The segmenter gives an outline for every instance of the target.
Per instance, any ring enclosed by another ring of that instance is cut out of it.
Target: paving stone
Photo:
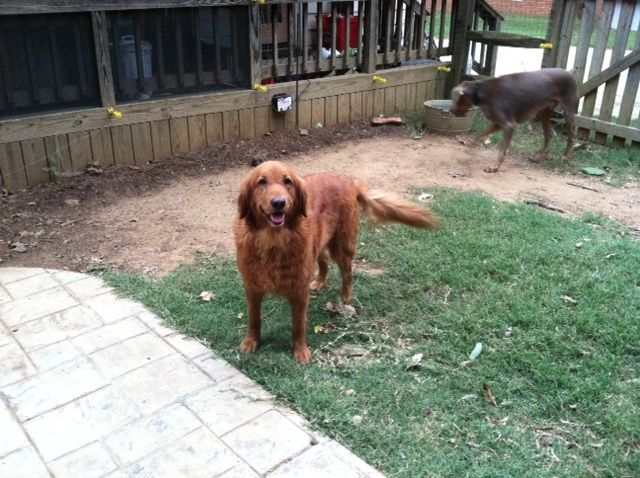
[[[2,387],[0,391],[5,395],[21,422],[73,400],[106,385],[106,381],[86,359],[82,358],[65,363],[51,370],[33,376],[8,386]]]
[[[66,455],[50,463],[49,467],[56,477],[73,478],[101,478],[106,474],[116,470],[117,466],[110,457],[101,444],[96,441],[82,448]]]
[[[39,274],[34,276],[9,283],[4,286],[7,292],[15,299],[21,298],[30,295],[59,286],[59,284],[51,274]]]
[[[137,302],[119,297],[113,292],[99,295],[85,300],[84,303],[90,307],[103,319],[106,324],[112,323],[124,318],[132,316],[139,313],[143,310],[143,306]]]
[[[45,466],[42,462],[33,448],[29,446],[18,450],[0,458],[0,477],[5,478],[50,478],[50,475]]]
[[[52,270],[47,270],[47,272],[53,274],[56,279],[63,284],[67,284],[76,281],[89,277],[85,274],[70,271]]]
[[[132,402],[120,392],[109,386],[37,417],[24,424],[25,429],[39,450],[46,461],[50,461],[86,445],[128,423],[138,418],[140,414]]]
[[[29,445],[28,441],[20,426],[4,403],[0,400],[0,456],[3,456],[13,451],[26,446]]]
[[[236,391],[228,390],[221,390],[215,386],[206,389],[188,398],[185,403],[216,434],[220,436],[243,424],[256,418],[274,407],[273,403],[269,400],[265,401],[257,401],[243,396]],[[226,406],[220,407],[223,402]]]
[[[217,478],[259,478],[260,476],[253,470],[249,466],[244,463],[240,463],[229,470],[218,476]],[[309,475],[304,475],[310,477],[308,478],[313,478]]]
[[[15,341],[6,327],[0,322],[0,347],[10,344],[15,343]]]
[[[203,427],[197,430],[164,448],[157,451],[127,468],[129,472],[133,477],[148,478],[166,477],[177,478],[201,478],[216,476],[240,463],[240,461],[232,451],[219,439]]]
[[[310,436],[292,423],[277,411],[272,410],[244,425],[237,428],[224,436],[224,441],[253,468],[260,473],[264,473],[284,461],[296,455],[306,448],[310,446]]]
[[[212,381],[193,365],[188,363],[181,355],[174,354],[137,369],[115,379],[113,383],[128,395],[144,413],[153,412],[164,406],[174,402],[186,395],[209,385]]]
[[[147,363],[171,354],[175,352],[166,342],[155,334],[149,332],[126,340],[100,350],[90,355],[90,357],[107,378],[114,378]]]
[[[315,478],[385,478],[382,474],[352,454],[346,449],[333,440],[314,446],[280,466],[275,470],[267,475],[270,478],[295,478],[303,476],[311,476]]]
[[[172,334],[163,338],[182,354],[188,358],[193,358],[210,352],[210,348],[197,340],[182,334]]]
[[[66,284],[66,289],[70,291],[74,296],[80,299],[86,299],[98,295],[114,291],[111,287],[106,285],[103,280],[92,276],[85,276],[84,278]]]
[[[216,382],[224,381],[241,373],[233,367],[227,362],[217,357],[210,351],[207,354],[193,359],[193,363],[197,365],[201,369]]]
[[[176,331],[165,324],[164,320],[160,317],[147,310],[144,310],[138,314],[138,318],[143,321],[146,325],[159,335],[162,337],[175,333]]]
[[[129,478],[129,475],[124,472],[120,470],[117,470],[113,472],[108,474],[101,478]]]
[[[115,432],[104,440],[107,446],[113,451],[120,461],[126,464],[130,464],[144,457],[150,453],[171,443],[202,426],[195,416],[183,405],[175,404],[152,415],[143,418]]]
[[[137,318],[130,317],[102,327],[93,331],[77,337],[71,341],[86,354],[90,354],[98,350],[130,338],[148,331],[147,326]]]
[[[17,344],[13,343],[0,347],[0,387],[26,378],[36,373],[36,369],[27,356]]]
[[[48,345],[89,332],[102,326],[102,321],[94,311],[83,305],[78,306],[12,327],[14,331],[14,336],[22,345],[28,351]]]
[[[5,267],[0,267],[0,284],[6,284],[20,280],[40,274],[44,274],[46,271],[40,268],[27,268]]]
[[[25,322],[43,317],[78,305],[78,301],[61,287],[57,287],[15,300],[0,304],[0,317],[10,329]]]
[[[234,375],[220,382],[218,388],[221,390],[226,390],[234,392],[238,395],[253,400],[269,400],[273,398],[269,393],[260,386],[238,371]]]
[[[10,301],[12,298],[6,290],[1,286],[0,287],[0,304]]]
[[[56,367],[61,364],[68,361],[79,358],[81,355],[80,351],[68,340],[66,340],[29,352],[29,356],[34,364],[41,373]]]

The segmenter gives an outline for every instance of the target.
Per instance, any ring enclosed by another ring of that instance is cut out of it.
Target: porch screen
[[[118,102],[135,101],[193,92],[243,88],[249,87],[248,15],[246,7],[203,7],[199,8],[187,8],[114,12],[109,14],[109,39],[116,96]]]
[[[99,91],[96,70],[95,52],[90,13],[62,14],[7,16],[0,16],[0,117],[74,107],[99,105]]]

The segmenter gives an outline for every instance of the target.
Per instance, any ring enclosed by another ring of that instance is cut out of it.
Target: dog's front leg
[[[497,172],[502,164],[506,158],[506,154],[510,144],[515,125],[508,124],[502,127],[503,133],[503,140],[497,162],[496,162],[495,166],[485,168],[484,171],[488,173],[493,173]]]
[[[264,295],[263,293],[252,290],[246,290],[247,301],[248,301],[249,322],[246,336],[240,345],[240,352],[244,354],[255,352],[259,346],[261,333],[261,305]]]
[[[292,338],[294,359],[301,364],[309,364],[311,361],[311,353],[307,345],[306,336],[307,313],[309,298],[309,292],[306,288],[302,294],[289,297],[289,302],[291,307],[292,317]]]

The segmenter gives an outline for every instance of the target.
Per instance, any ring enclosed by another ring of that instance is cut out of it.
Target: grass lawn
[[[442,218],[442,228],[435,233],[394,226],[375,228],[364,225],[360,238],[354,288],[357,316],[349,319],[322,310],[326,303],[338,299],[338,280],[334,269],[330,286],[312,301],[309,313],[309,342],[315,356],[310,367],[297,366],[291,356],[289,307],[275,298],[264,303],[263,346],[255,355],[239,356],[237,347],[246,329],[246,302],[233,259],[203,255],[198,262],[159,279],[105,272],[104,276],[124,294],[139,299],[186,333],[208,340],[215,351],[301,413],[316,427],[345,444],[367,461],[392,477],[640,477],[640,243],[624,235],[622,227],[593,215],[573,221],[526,206],[501,203],[485,196],[437,189],[432,207]],[[208,304],[197,299],[202,290],[211,290],[216,298]],[[468,356],[477,342],[484,346],[479,356],[471,363]],[[416,354],[422,354],[420,365],[408,371],[407,363]],[[315,326],[322,326],[330,333],[314,333]]]

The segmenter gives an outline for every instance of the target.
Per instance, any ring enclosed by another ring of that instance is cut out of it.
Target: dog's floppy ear
[[[250,180],[246,178],[243,182],[241,186],[237,204],[238,204],[238,211],[240,219],[245,219],[248,224],[255,224],[255,215],[254,215],[251,202],[252,202],[252,198],[253,186]]]
[[[292,175],[292,180],[295,193],[295,202],[293,206],[293,214],[295,217],[300,216],[307,216],[307,196],[306,187],[303,180],[296,175]]]

